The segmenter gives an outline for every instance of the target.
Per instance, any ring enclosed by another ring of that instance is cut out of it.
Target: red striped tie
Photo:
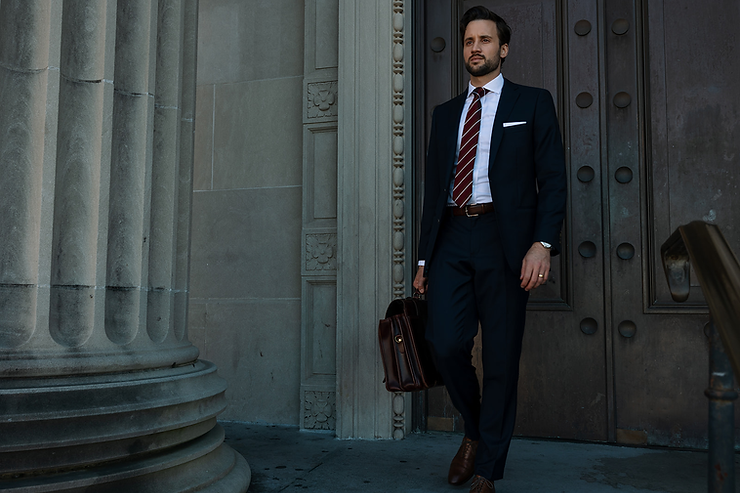
[[[484,88],[476,88],[473,92],[473,100],[468,110],[464,124],[453,190],[453,200],[457,206],[464,207],[472,196],[473,171],[475,158],[477,153],[478,139],[480,128],[482,108],[481,99],[485,92]]]

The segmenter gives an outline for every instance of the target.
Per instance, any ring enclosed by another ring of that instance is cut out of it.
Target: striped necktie
[[[455,177],[452,197],[456,205],[463,208],[472,197],[473,172],[475,159],[477,152],[478,142],[478,138],[480,130],[482,107],[481,99],[485,92],[485,89],[478,87],[473,92],[473,100],[468,110],[464,125]]]

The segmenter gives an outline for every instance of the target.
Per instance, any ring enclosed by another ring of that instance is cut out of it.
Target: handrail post
[[[725,351],[718,331],[712,320],[709,324],[710,354],[709,363],[710,369],[709,388],[704,391],[709,400],[708,435],[709,439],[708,484],[710,493],[735,493],[734,434],[734,400],[738,398],[738,394],[734,390],[733,370],[728,355]]]
[[[700,221],[694,221],[677,228],[661,247],[661,255],[672,298],[678,302],[687,301],[691,290],[690,279],[690,262],[692,263],[709,308],[711,320],[706,328],[710,343],[710,370],[709,387],[704,391],[709,400],[708,413],[708,434],[709,438],[708,463],[708,493],[735,493],[734,434],[734,401],[739,397],[734,388],[734,375],[740,378],[740,262],[716,225]]]

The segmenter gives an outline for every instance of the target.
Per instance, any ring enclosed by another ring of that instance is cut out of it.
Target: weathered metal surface
[[[605,105],[607,134],[607,161],[611,179],[605,191],[608,198],[609,243],[612,254],[610,287],[611,323],[616,329],[623,320],[632,320],[638,329],[632,338],[614,338],[614,372],[616,428],[645,433],[646,444],[706,448],[706,402],[700,390],[706,386],[707,342],[701,330],[709,318],[706,303],[696,280],[686,287],[687,302],[673,301],[662,271],[660,244],[680,224],[710,215],[738,241],[736,225],[740,216],[735,194],[727,192],[740,184],[737,174],[737,153],[733,151],[738,135],[728,135],[727,126],[736,127],[722,111],[714,111],[720,103],[739,112],[736,48],[727,46],[733,53],[731,61],[711,73],[707,67],[715,64],[706,60],[698,64],[681,62],[703,56],[701,46],[715,46],[739,19],[740,12],[725,2],[653,1],[605,0],[606,86],[609,104]],[[635,256],[622,261],[618,246],[624,243],[635,245]],[[616,34],[610,27],[619,19],[626,19],[631,27],[623,34]],[[622,166],[632,170],[632,179],[624,184],[618,175]],[[619,92],[630,96],[630,105],[623,101],[617,101]],[[701,33],[694,40],[687,39],[687,31]]]
[[[709,388],[704,392],[709,400],[708,432],[709,436],[708,471],[708,484],[710,493],[735,493],[734,428],[734,402],[738,397],[738,393],[734,389],[734,381],[731,363],[715,325],[710,323],[710,369]]]

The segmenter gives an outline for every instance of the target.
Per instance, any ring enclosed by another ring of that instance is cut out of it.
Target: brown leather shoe
[[[493,482],[479,475],[476,475],[471,484],[470,493],[495,493],[495,488]]]
[[[478,441],[473,441],[465,436],[457,453],[451,463],[448,475],[448,482],[453,485],[462,485],[472,477],[474,472],[475,458],[478,445]]]

